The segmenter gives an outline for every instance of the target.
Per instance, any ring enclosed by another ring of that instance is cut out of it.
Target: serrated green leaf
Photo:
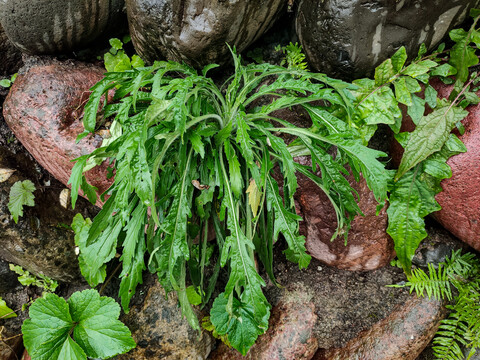
[[[305,237],[298,234],[298,230],[299,222],[302,218],[284,207],[283,202],[280,196],[277,183],[267,174],[267,191],[266,195],[267,203],[267,208],[269,212],[273,212],[275,216],[274,227],[274,241],[278,240],[279,233],[283,234],[289,246],[285,252],[287,259],[295,263],[298,263],[300,269],[307,268],[312,257],[306,253],[305,242]]]
[[[235,151],[231,144],[225,141],[224,146],[225,150],[225,154],[229,167],[230,182],[233,193],[238,199],[242,193],[243,180],[240,168],[240,164]]]
[[[87,242],[93,228],[89,219],[83,220],[80,214],[77,214],[72,225],[72,227],[76,234],[75,241],[80,250],[79,263],[82,274],[92,287],[97,285],[105,280],[106,273],[105,268],[105,264],[114,257],[116,250],[117,238],[122,228],[122,224],[118,215],[115,219],[95,241],[88,245]]]
[[[73,321],[69,312],[69,308],[65,300],[52,293],[46,293],[43,298],[39,298],[30,306],[29,311],[30,319],[25,320],[22,326],[23,340],[26,348],[33,360],[42,360],[59,359],[59,354],[63,345],[67,340],[69,332],[74,325]]]
[[[143,283],[142,273],[146,268],[144,261],[144,257],[146,250],[144,230],[145,228],[145,217],[147,208],[138,206],[132,215],[133,219],[127,226],[127,233],[123,246],[124,250],[121,259],[123,262],[123,269],[120,275],[121,280],[119,292],[121,300],[122,307],[125,313],[129,313],[129,303],[135,292],[137,285]]]
[[[0,297],[0,319],[5,319],[12,318],[17,316],[13,310],[9,308],[4,300]]]
[[[35,206],[33,193],[36,189],[33,183],[29,180],[22,181],[18,181],[12,185],[10,190],[8,208],[14,219],[15,223],[18,223],[18,218],[23,215],[23,206]]]
[[[197,132],[193,132],[188,135],[189,140],[191,143],[196,153],[199,154],[202,159],[204,158],[205,154],[205,149],[201,136],[196,133]]]
[[[389,224],[386,232],[394,239],[396,254],[405,271],[410,274],[411,261],[419,244],[427,235],[424,222],[423,217],[432,212],[440,210],[440,207],[435,200],[435,192],[425,183],[419,180],[419,170],[410,170],[396,183],[390,194],[389,202],[390,204],[387,210]]]
[[[403,176],[408,170],[412,168],[432,154],[440,150],[446,141],[455,124],[463,119],[469,113],[464,110],[453,106],[448,102],[444,102],[431,113],[421,119],[416,128],[412,133],[406,146],[396,177],[397,180]]]
[[[123,354],[134,348],[136,345],[132,338],[129,329],[122,323],[118,319],[120,312],[120,306],[111,298],[105,297],[101,297],[96,290],[86,290],[72,295],[68,302],[70,306],[74,320],[78,324],[75,328],[73,334],[75,340],[89,357],[98,358],[109,358],[119,354]]]

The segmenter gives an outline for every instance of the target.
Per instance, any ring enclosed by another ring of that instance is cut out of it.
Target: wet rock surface
[[[21,54],[19,50],[13,46],[13,45],[8,39],[0,23],[0,56],[2,60],[0,62],[0,77],[6,75],[10,75],[16,72],[19,68],[21,64]]]
[[[187,321],[182,317],[177,298],[173,293],[169,293],[168,298],[165,298],[165,292],[153,275],[148,275],[145,280],[144,284],[137,289],[129,314],[122,316],[121,320],[128,326],[138,346],[127,354],[118,356],[118,360],[137,360],[156,359],[175,360],[179,359],[192,360],[206,359],[210,352],[214,341],[209,334],[203,331],[201,335],[190,327]]]
[[[67,185],[74,163],[70,161],[82,155],[88,154],[101,144],[102,140],[101,136],[90,136],[82,140],[79,144],[75,143],[77,135],[83,132],[82,115],[83,107],[88,99],[89,93],[88,89],[103,77],[104,69],[87,64],[76,62],[60,62],[46,58],[31,57],[21,70],[5,101],[3,114],[7,123],[15,135],[38,162],[57,179]],[[87,180],[99,189],[99,193],[105,191],[112,182],[106,179],[106,167],[98,167],[86,173]]]
[[[304,0],[299,3],[296,22],[297,33],[310,64],[315,70],[339,77],[351,79],[371,75],[375,67],[395,53],[398,48],[405,46],[410,57],[415,57],[421,44],[425,43],[428,49],[433,49],[454,25],[460,23],[468,13],[468,9],[477,5],[478,1],[467,0],[455,1],[444,0],[396,1],[376,0],[372,1],[358,0],[330,0],[324,1]]]
[[[304,220],[300,225],[300,233],[306,236],[306,246],[308,251],[312,256],[326,264],[342,269],[361,271],[378,269],[388,264],[395,255],[393,242],[386,232],[387,224],[387,217],[385,207],[376,217],[376,207],[378,203],[363,178],[358,184],[351,176],[349,180],[354,189],[358,192],[360,200],[359,205],[365,216],[356,216],[352,223],[348,236],[347,246],[343,236],[339,236],[332,241],[330,240],[335,231],[337,223],[334,209],[326,195],[310,180],[301,174],[297,174],[299,187],[295,196],[298,211]],[[311,164],[308,158],[297,158],[296,161],[306,165]]]
[[[40,166],[17,140],[7,126],[0,112],[0,168],[16,170],[7,181],[0,183],[0,259],[20,265],[34,274],[41,273],[57,280],[74,282],[83,282],[78,266],[78,262],[74,250],[74,235],[68,228],[72,221],[74,215],[78,212],[82,213],[84,217],[93,217],[97,211],[84,200],[80,199],[75,211],[71,209],[62,207],[59,200],[60,193],[65,187],[43,170]],[[7,206],[11,187],[16,181],[30,179],[36,187],[34,207],[24,207],[24,216],[19,218],[18,224],[14,223]],[[0,92],[0,104],[4,98]]]
[[[207,0],[198,1],[192,0],[126,0],[130,31],[135,47],[140,56],[148,61],[152,61],[166,58],[170,60],[183,61],[189,64],[199,67],[212,63],[223,63],[230,60],[231,56],[225,43],[236,47],[239,53],[261,36],[274,22],[285,5],[285,0],[242,0],[227,1]]]
[[[55,54],[68,52],[83,47],[97,38],[105,32],[116,28],[122,22],[124,0],[112,0],[108,1],[98,0],[42,0],[33,2],[29,0],[6,0],[0,3],[0,22],[3,26],[8,37],[14,45],[26,53],[33,54]]]
[[[311,301],[312,295],[303,289],[298,289],[293,291],[286,291],[282,296],[278,303],[271,311],[271,317],[269,321],[269,329],[265,334],[259,337],[256,343],[248,352],[244,357],[236,351],[223,344],[208,358],[212,360],[238,360],[242,359],[251,360],[268,360],[272,359],[285,360],[293,359],[300,360],[307,360],[312,358],[318,347],[318,341],[313,332],[317,319],[314,303]]]
[[[337,269],[323,264],[314,258],[307,269],[299,270],[298,265],[288,262],[282,252],[284,244],[280,243],[274,247],[274,272],[278,281],[284,288],[278,288],[270,283],[265,290],[267,298],[273,307],[280,303],[286,291],[291,292],[303,292],[311,296],[317,318],[313,331],[318,343],[318,348],[343,347],[348,340],[356,337],[358,333],[369,328],[378,321],[389,315],[396,305],[404,303],[408,297],[408,291],[398,288],[391,288],[385,286],[406,280],[400,269],[388,266],[374,271],[366,272],[355,272]]]
[[[363,332],[356,338],[347,343],[345,347],[336,349],[321,350],[315,355],[314,360],[347,360],[358,359],[381,360],[415,360],[433,337],[439,325],[439,321],[445,316],[446,310],[442,301],[425,298],[419,298],[413,294],[405,304],[368,330]]]

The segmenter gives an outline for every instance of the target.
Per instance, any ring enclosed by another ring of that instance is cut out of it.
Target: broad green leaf
[[[396,118],[401,117],[401,112],[399,108],[393,92],[390,87],[386,86],[376,89],[374,81],[367,79],[360,80],[353,82],[361,87],[355,91],[358,102],[357,106],[357,110],[355,114],[359,119],[369,125],[380,124],[394,124]]]
[[[412,105],[412,97],[408,88],[405,81],[405,77],[401,77],[394,81],[395,94],[397,101],[405,105],[410,106]]]
[[[68,336],[61,349],[58,355],[58,359],[61,360],[65,359],[74,360],[80,360],[87,359],[86,355],[82,348],[76,343],[74,341],[71,337]]]
[[[422,75],[427,73],[430,69],[438,66],[439,65],[435,62],[430,60],[424,60],[417,63],[413,63],[408,66],[402,71],[402,75],[407,75],[416,78]]]
[[[11,81],[8,79],[3,79],[1,80],[0,81],[0,87],[9,88],[11,85]]]
[[[469,73],[468,72],[468,67],[478,64],[479,60],[475,53],[475,51],[470,45],[471,39],[469,33],[462,29],[453,29],[449,34],[451,39],[457,43],[451,48],[450,55],[449,64],[453,66],[457,70],[456,75],[457,79],[463,82],[467,81]]]
[[[408,172],[396,182],[390,194],[389,202],[389,206],[387,210],[389,224],[386,232],[394,239],[396,254],[405,271],[410,274],[411,261],[419,244],[427,235],[423,218],[425,216],[432,212],[440,210],[440,207],[435,200],[435,192],[424,182],[420,178],[420,172],[417,168]]]
[[[430,85],[425,88],[425,100],[428,105],[433,109],[437,106],[437,95],[438,95],[437,91]]]
[[[69,307],[64,299],[52,293],[46,293],[43,298],[39,298],[30,306],[29,311],[30,319],[25,320],[22,326],[23,340],[26,348],[33,360],[43,360],[60,359],[59,354],[65,342],[68,341],[69,333],[73,327],[74,323],[69,312]]]
[[[198,306],[199,305],[202,303],[202,299],[201,295],[199,295],[194,286],[188,286],[186,290],[187,297],[190,304]]]
[[[0,297],[0,319],[5,319],[12,318],[17,316],[13,310],[9,308],[4,300]]]
[[[393,66],[393,72],[396,74],[400,72],[404,65],[407,59],[407,55],[406,50],[404,46],[401,46],[395,53],[391,58],[392,68]]]
[[[131,59],[131,66],[134,68],[140,68],[145,66],[145,64],[144,62],[138,55],[134,54]]]
[[[123,48],[123,44],[121,40],[117,38],[111,38],[109,41],[109,42],[113,49],[119,50]]]
[[[411,118],[414,123],[415,124],[419,124],[418,123],[422,118],[425,112],[425,100],[415,95],[412,95],[412,105],[408,107],[407,112],[408,114]]]
[[[391,59],[387,59],[375,69],[375,84],[376,86],[380,86],[384,84],[389,82],[389,81],[396,73],[393,66],[392,61]]]
[[[259,329],[259,325],[254,315],[254,310],[252,304],[244,303],[233,297],[232,311],[231,315],[227,309],[229,305],[224,293],[221,293],[215,300],[212,307],[210,319],[216,331],[219,335],[223,335],[227,334],[228,339],[231,345],[244,356],[255,342],[257,337],[264,332]]]
[[[137,346],[131,337],[129,329],[122,323],[118,319],[120,312],[120,306],[111,298],[105,297],[101,297],[96,290],[86,290],[72,295],[68,302],[72,311],[73,319],[77,324],[74,329],[73,336],[76,341],[89,357],[98,358],[108,358],[116,355],[125,353]]]
[[[438,76],[447,77],[453,75],[455,75],[457,72],[456,68],[447,63],[446,63],[437,67],[430,72],[430,76]]]
[[[76,233],[75,241],[80,250],[79,263],[82,274],[91,286],[95,286],[104,281],[106,275],[105,268],[105,264],[113,258],[116,252],[117,239],[122,229],[122,224],[118,215],[99,237],[97,240],[89,245],[87,245],[88,236],[91,234],[93,227],[88,219],[82,224],[81,214],[77,214],[78,218],[72,223],[72,227]]]
[[[397,180],[403,176],[408,170],[412,168],[432,154],[440,150],[446,141],[449,135],[456,123],[464,119],[468,112],[460,108],[455,107],[445,100],[433,112],[428,115],[423,117],[417,125],[416,129],[412,132],[408,142],[397,173],[395,178]]]
[[[23,206],[31,206],[31,207],[35,205],[34,201],[35,195],[34,197],[33,193],[36,189],[33,183],[29,180],[22,181],[18,181],[12,185],[10,190],[8,208],[14,219],[15,223],[18,223],[18,218],[23,215]]]

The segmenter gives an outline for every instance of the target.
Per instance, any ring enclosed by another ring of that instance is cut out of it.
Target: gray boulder
[[[302,0],[299,4],[296,20],[297,34],[312,68],[330,75],[351,79],[371,75],[376,66],[393,55],[398,48],[405,46],[410,57],[415,57],[422,43],[432,50],[444,37],[451,28],[464,20],[470,8],[478,4],[479,0],[394,0],[323,0]]]
[[[0,22],[4,28],[6,34],[13,44],[26,53],[33,54],[54,54],[67,52],[81,48],[94,40],[107,31],[112,31],[120,23],[123,13],[124,0],[112,0],[108,1],[100,0],[2,0],[0,4]]]
[[[208,0],[126,0],[130,31],[135,48],[141,57],[149,61],[158,60],[164,58],[177,61],[184,61],[189,64],[199,67],[212,63],[220,63],[228,61],[230,57],[226,42],[240,52],[257,39],[271,26],[287,3],[283,0],[232,0],[228,1]]]
[[[8,39],[0,23],[0,58],[2,59],[0,62],[0,77],[3,77],[5,75],[10,75],[14,73],[18,70],[21,65],[22,61],[21,56],[21,52],[16,48],[13,45]]]

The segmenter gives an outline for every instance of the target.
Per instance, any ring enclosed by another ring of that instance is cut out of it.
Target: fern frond
[[[424,296],[424,291],[429,298],[434,297],[439,300],[446,298],[451,301],[452,295],[447,268],[440,264],[437,271],[432,264],[428,264],[429,273],[427,274],[423,269],[413,269],[411,274],[408,278],[408,282],[404,285],[410,287],[410,294],[414,291],[420,296]]]
[[[463,359],[463,353],[459,344],[465,345],[466,343],[463,337],[462,329],[464,328],[464,324],[460,321],[460,317],[458,313],[452,312],[448,318],[441,321],[441,323],[433,341],[433,352],[437,359],[452,360]]]

